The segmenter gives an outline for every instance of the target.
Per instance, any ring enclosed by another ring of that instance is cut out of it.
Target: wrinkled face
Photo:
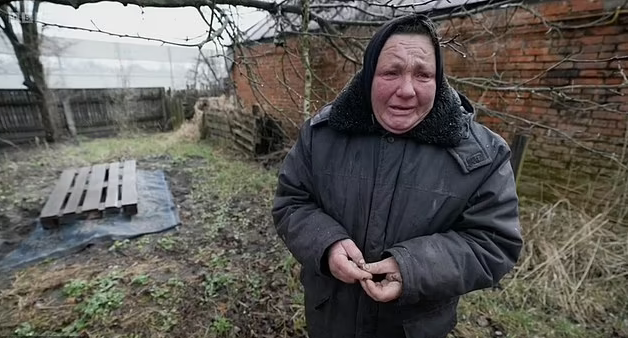
[[[371,101],[374,113],[379,123],[391,133],[400,134],[412,129],[424,119],[433,107],[436,89],[436,61],[434,48],[429,37],[424,35],[395,34],[390,37],[384,45],[379,56],[371,89]]]

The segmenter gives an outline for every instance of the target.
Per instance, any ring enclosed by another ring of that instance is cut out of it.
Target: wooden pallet
[[[106,214],[123,212],[128,215],[133,215],[137,213],[136,161],[130,160],[123,163],[116,162],[105,164],[99,164],[88,167],[66,169],[61,175],[40,214],[40,220],[44,228],[52,228],[77,219],[98,218]]]

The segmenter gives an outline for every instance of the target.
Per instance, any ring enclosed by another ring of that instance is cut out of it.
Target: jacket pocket
[[[417,304],[413,306],[417,309],[415,314],[410,315],[407,319],[403,320],[403,326],[406,338],[445,338],[455,327],[457,323],[457,314],[458,298],[456,297],[448,301],[439,305],[433,306],[428,306]]]
[[[318,338],[329,337],[328,328],[331,322],[332,311],[331,306],[331,298],[334,292],[334,283],[331,278],[317,274],[312,271],[301,269],[300,280],[304,289],[305,316],[306,320],[307,331],[310,338]]]
[[[306,304],[306,307],[319,308],[330,299],[333,291],[333,281],[329,277],[320,275],[302,268],[301,269],[299,277],[304,289],[304,296]]]

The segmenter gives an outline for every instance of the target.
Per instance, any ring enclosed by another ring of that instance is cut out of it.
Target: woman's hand
[[[352,284],[359,280],[369,279],[372,278],[372,274],[360,268],[364,265],[364,259],[362,254],[353,241],[349,239],[345,239],[334,243],[331,247],[328,254],[328,263],[330,271],[334,277],[348,284]]]
[[[385,278],[381,281],[376,282],[370,279],[364,280],[360,280],[362,287],[369,296],[376,301],[381,302],[387,302],[395,300],[401,296],[402,290],[402,282],[401,273],[397,262],[392,256],[378,262],[366,264],[361,268],[373,275],[385,275]]]

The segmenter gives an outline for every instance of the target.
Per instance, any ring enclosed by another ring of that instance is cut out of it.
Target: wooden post
[[[258,156],[260,151],[259,146],[263,137],[262,132],[263,134],[263,128],[261,112],[260,106],[257,104],[253,104],[252,109],[253,121],[252,126],[253,124],[253,136],[254,140],[253,145],[254,146],[253,155]]]
[[[77,132],[73,112],[71,108],[71,102],[70,104],[71,97],[72,96],[68,95],[62,101],[64,113],[68,128],[73,139],[74,137],[74,140],[77,136]]]
[[[511,165],[513,169],[515,180],[518,183],[521,172],[523,165],[529,139],[529,135],[520,134],[516,134],[514,138],[513,142],[511,146],[512,155],[511,160]]]
[[[168,126],[169,122],[172,123],[171,121],[171,117],[172,117],[169,105],[169,98],[167,94],[166,93],[165,88],[161,87],[159,90],[159,92],[161,96],[161,106],[163,118],[162,131],[166,131],[169,130]]]
[[[254,117],[257,117],[261,115],[261,109],[259,105],[260,104],[253,104],[252,107],[252,113]]]

